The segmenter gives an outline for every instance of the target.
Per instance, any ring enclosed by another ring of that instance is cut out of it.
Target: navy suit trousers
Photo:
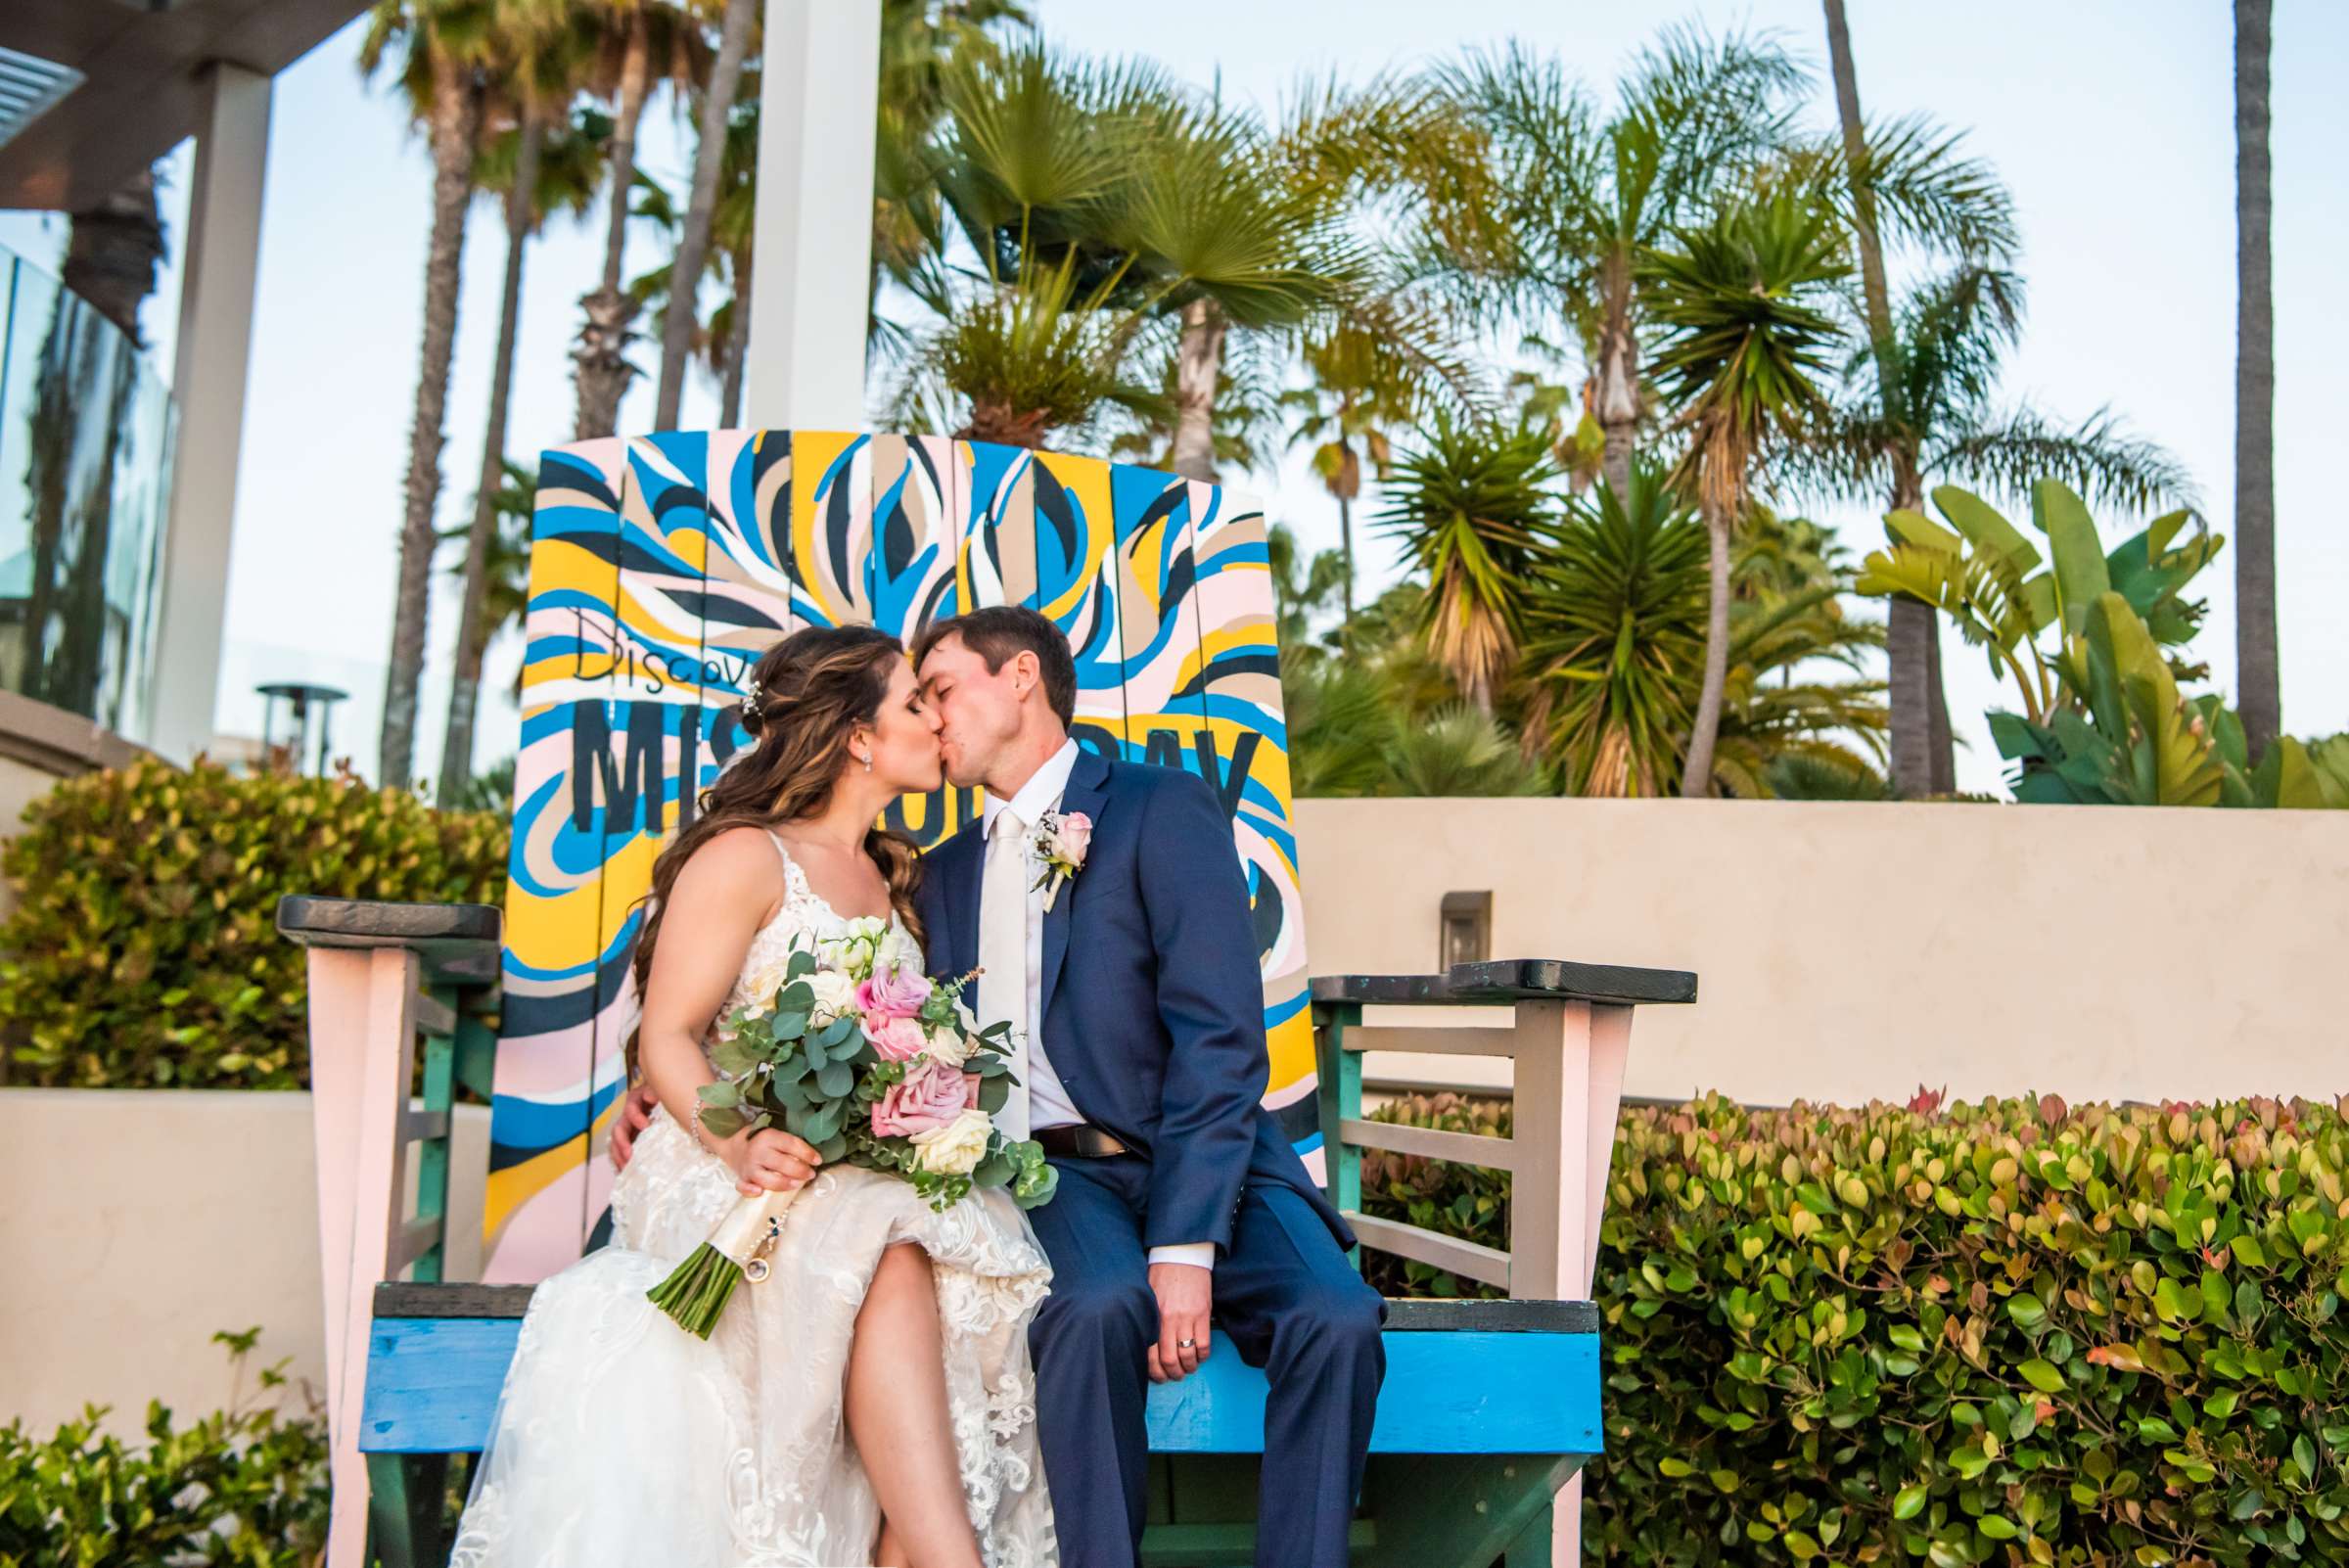
[[[1214,1317],[1249,1365],[1265,1368],[1268,1383],[1256,1562],[1263,1568],[1342,1568],[1383,1370],[1383,1302],[1357,1274],[1325,1223],[1296,1190],[1278,1182],[1255,1182],[1243,1189],[1231,1244],[1213,1271]],[[1064,1568],[1134,1568],[1145,1509],[1147,1350],[1160,1334],[1141,1233],[1151,1167],[1137,1156],[1053,1161],[1061,1178],[1054,1199],[1029,1216],[1054,1269],[1052,1288],[1032,1324],[1039,1432]]]

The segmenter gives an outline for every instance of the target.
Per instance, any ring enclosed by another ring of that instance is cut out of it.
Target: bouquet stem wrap
[[[753,1261],[767,1244],[804,1187],[783,1191],[768,1191],[740,1200],[703,1245],[648,1294],[648,1299],[685,1329],[707,1340]]]

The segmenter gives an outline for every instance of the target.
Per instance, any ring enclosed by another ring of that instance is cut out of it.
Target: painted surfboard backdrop
[[[1072,639],[1079,677],[1077,738],[1102,755],[1193,770],[1219,789],[1252,891],[1270,1055],[1267,1099],[1307,1154],[1318,1150],[1305,946],[1264,517],[1219,487],[1104,460],[925,437],[797,431],[732,431],[598,439],[544,453],[535,508],[486,1223],[489,1281],[533,1282],[576,1259],[603,1226],[613,1172],[602,1151],[638,1005],[629,970],[654,856],[747,738],[728,711],[759,655],[802,625],[873,623],[910,641],[931,621],[984,605],[1024,603],[1048,615]],[[889,818],[924,844],[940,841],[978,809],[977,791],[947,789],[895,806]]]

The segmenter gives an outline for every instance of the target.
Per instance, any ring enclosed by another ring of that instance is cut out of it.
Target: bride
[[[886,917],[904,940],[918,940],[912,898],[917,866],[911,847],[870,826],[898,796],[941,786],[941,748],[899,642],[874,627],[803,628],[760,659],[742,713],[756,745],[704,794],[699,817],[659,856],[635,971],[643,1005],[638,1057],[660,1105],[613,1190],[614,1242],[536,1288],[451,1557],[452,1568],[1049,1568],[1058,1558],[1036,1439],[1027,1325],[1049,1281],[1048,1265],[1007,1190],[985,1189],[937,1214],[897,1176],[820,1165],[812,1147],[774,1129],[714,1139],[696,1123],[697,1088],[714,1080],[705,1044],[792,948],[862,915]],[[740,1196],[803,1186],[759,1284],[742,1286],[706,1343],[662,1315],[645,1294],[702,1242]]]

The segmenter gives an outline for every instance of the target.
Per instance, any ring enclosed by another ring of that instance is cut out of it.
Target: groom
[[[1069,738],[1077,686],[1071,649],[1058,627],[1032,609],[986,608],[931,625],[913,649],[924,703],[937,715],[948,782],[986,788],[985,815],[929,853],[919,899],[931,966],[943,976],[982,971],[971,999],[983,1025],[1008,1018],[1027,1042],[1014,1068],[1022,1084],[997,1119],[1008,1135],[1036,1137],[1059,1173],[1056,1197],[1029,1215],[1055,1271],[1032,1329],[1040,1440],[1066,1568],[1130,1568],[1137,1560],[1145,1508],[1145,1382],[1181,1380],[1209,1357],[1211,1320],[1268,1380],[1256,1562],[1272,1568],[1342,1568],[1383,1369],[1382,1304],[1345,1258],[1353,1239],[1259,1101],[1267,1078],[1259,965],[1245,882],[1220,797],[1204,780],[1180,770],[1103,761]],[[1034,839],[1046,814],[1083,814],[1093,825],[1079,867],[1047,902]]]

